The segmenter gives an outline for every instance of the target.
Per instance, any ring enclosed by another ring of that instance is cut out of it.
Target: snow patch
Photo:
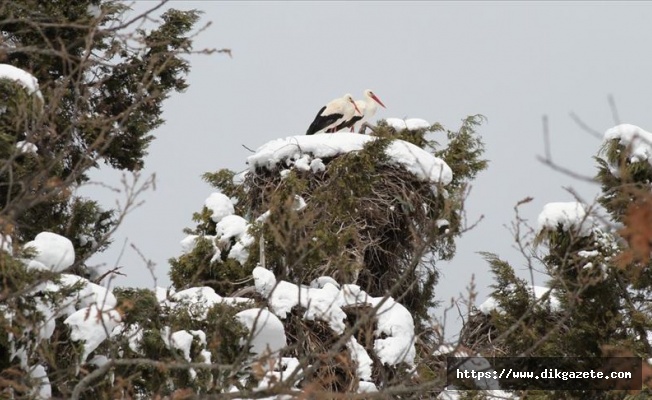
[[[427,121],[422,119],[416,118],[405,119],[395,118],[388,118],[384,121],[391,127],[398,131],[405,130],[405,129],[410,130],[429,129],[432,125]]]
[[[232,215],[235,213],[234,206],[230,198],[222,193],[218,192],[214,192],[205,200],[204,205],[207,208],[212,212],[211,218],[214,222],[218,223],[224,218]]]
[[[38,150],[38,148],[35,144],[25,141],[18,141],[15,146],[18,151],[23,154],[37,154]]]
[[[55,272],[60,272],[71,266],[74,262],[75,258],[74,249],[71,241],[63,236],[49,232],[41,232],[31,241],[25,244],[24,249],[32,248],[35,254],[33,260],[41,264],[44,268],[36,264],[28,263],[27,267],[38,269],[46,269]]]
[[[205,319],[210,308],[217,304],[232,304],[230,305],[253,302],[251,299],[238,297],[223,297],[219,295],[211,287],[195,287],[180,291],[170,295],[170,301],[166,301],[166,305],[173,307],[179,305],[174,303],[178,303],[186,305],[190,314],[195,318],[203,320]]]
[[[250,331],[249,337],[241,340],[242,345],[249,344],[253,353],[260,356],[274,354],[278,352],[286,346],[286,337],[283,324],[276,315],[272,314],[269,310],[258,308],[254,308],[239,312],[234,317]]]
[[[338,155],[362,150],[365,144],[378,138],[377,137],[345,132],[341,132],[336,135],[322,133],[311,135],[292,136],[282,139],[273,140],[259,147],[254,155],[248,157],[247,162],[252,173],[257,168],[276,169],[279,164],[293,160],[307,160],[306,155],[318,159],[333,157]],[[392,163],[403,167],[421,180],[447,184],[452,181],[452,170],[443,160],[410,143],[400,140],[395,140],[387,147],[386,152]]]
[[[622,145],[630,148],[631,152],[628,159],[632,162],[648,161],[652,164],[651,155],[652,157],[652,134],[635,125],[629,124],[621,124],[607,130],[604,135],[604,141],[605,143],[612,140],[619,140]]]
[[[549,288],[540,286],[532,285],[527,288],[530,295],[538,301],[550,292],[550,293],[545,303],[549,302],[551,311],[556,312],[561,310],[561,304],[557,298],[554,291]],[[490,297],[482,303],[478,308],[480,312],[486,315],[490,314],[494,310],[500,313],[504,312],[494,297]],[[538,304],[545,304],[543,301]]]
[[[588,210],[585,204],[577,202],[557,202],[546,204],[538,217],[538,232],[545,230],[550,230],[555,231],[560,224],[564,231],[573,231],[577,233],[581,236],[589,236],[595,226],[595,222],[592,217],[588,214]]]
[[[344,333],[345,327],[346,315],[342,308],[349,306],[370,306],[376,309],[377,328],[375,332],[374,351],[382,362],[392,366],[403,362],[413,366],[415,356],[414,337],[414,323],[411,313],[403,306],[390,297],[371,297],[357,285],[347,284],[339,288],[327,282],[322,288],[309,287],[298,285],[285,281],[277,281],[273,273],[261,267],[255,267],[253,273],[255,285],[257,292],[266,297],[271,311],[283,320],[296,305],[305,309],[303,318],[307,320],[320,320],[326,322],[333,331],[338,334]]]
[[[81,358],[82,362],[85,362],[90,353],[96,349],[104,340],[108,338],[113,330],[121,321],[121,315],[115,310],[104,311],[96,306],[90,306],[79,310],[68,317],[64,322],[70,327],[71,331],[70,337],[74,341],[84,341],[84,350]]]
[[[28,72],[14,66],[6,64],[0,64],[0,80],[4,79],[16,82],[25,89],[26,89],[29,94],[36,94],[36,96],[42,100],[43,97],[39,89],[38,82],[37,78]]]

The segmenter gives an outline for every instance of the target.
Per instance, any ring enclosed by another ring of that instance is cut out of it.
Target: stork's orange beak
[[[379,104],[384,108],[386,108],[385,106],[379,98],[372,94],[371,97]]]
[[[355,109],[359,115],[362,115],[362,113],[358,108],[355,102],[355,101],[352,100],[351,102],[353,105]]]

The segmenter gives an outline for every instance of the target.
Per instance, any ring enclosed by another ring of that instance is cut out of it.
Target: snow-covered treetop
[[[633,162],[646,161],[650,161],[652,154],[652,134],[635,125],[629,124],[620,124],[607,130],[604,135],[604,142],[607,142],[616,139],[624,146],[631,146],[631,154],[629,159]]]
[[[529,293],[533,296],[534,299],[538,300],[551,291],[548,299],[550,303],[550,308],[552,312],[561,310],[561,305],[559,301],[555,296],[554,291],[551,292],[552,289],[545,287],[532,285],[527,288]],[[501,313],[504,312],[501,308],[497,300],[491,296],[478,307],[478,309],[480,312],[486,315],[490,314],[493,310],[495,310]]]
[[[563,230],[568,231],[572,230],[582,236],[589,236],[595,224],[594,220],[587,212],[587,208],[585,204],[577,202],[555,202],[546,204],[538,217],[538,232],[546,230],[556,230],[559,225]]]
[[[308,154],[317,159],[332,157],[342,154],[362,150],[365,144],[377,139],[376,137],[352,133],[341,132],[336,134],[318,134],[307,136],[294,136],[273,140],[259,147],[254,155],[248,157],[247,162],[251,171],[261,167],[275,169],[280,162],[301,159],[307,165],[311,164],[310,160],[305,159]],[[443,160],[412,144],[401,140],[393,140],[386,149],[386,153],[394,164],[401,166],[421,180],[447,184],[452,181],[452,170]]]
[[[29,95],[34,94],[41,99],[43,99],[42,95],[39,89],[38,82],[37,78],[31,74],[19,68],[6,64],[0,64],[0,79],[4,79],[16,82],[28,91]]]

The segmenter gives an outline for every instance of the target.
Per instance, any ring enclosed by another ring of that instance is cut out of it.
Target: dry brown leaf
[[[650,261],[650,255],[652,251],[652,195],[647,193],[643,197],[643,198],[629,205],[623,218],[624,227],[618,232],[621,237],[627,241],[629,248],[623,251],[614,258],[614,262],[619,268],[624,269],[633,264],[638,264],[636,271],[637,275],[640,274],[641,267]]]

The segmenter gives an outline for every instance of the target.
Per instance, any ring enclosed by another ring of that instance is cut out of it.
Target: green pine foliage
[[[598,220],[606,223],[583,232],[573,227],[559,225],[555,228],[540,228],[532,241],[525,237],[518,239],[529,265],[542,269],[549,277],[545,285],[551,289],[543,298],[534,298],[529,283],[517,277],[513,266],[492,253],[483,253],[495,278],[492,295],[498,306],[488,314],[473,312],[462,333],[463,344],[486,356],[584,357],[596,361],[590,357],[629,356],[649,359],[652,354],[649,332],[652,328],[652,311],[647,301],[651,288],[649,247],[649,217],[652,213],[649,197],[652,168],[647,160],[631,159],[631,149],[615,139],[604,144],[595,158],[597,169],[596,181],[601,185],[602,193],[598,200],[608,214]],[[525,399],[640,399],[649,397],[650,371],[644,367],[642,392],[547,391],[519,391],[518,395]],[[568,365],[569,370],[587,370],[587,364]],[[614,229],[608,222],[618,223]]]
[[[183,91],[187,86],[185,78],[190,66],[183,56],[193,49],[189,33],[199,17],[199,12],[170,10],[161,17],[162,22],[151,30],[133,29],[124,19],[125,5],[117,2],[89,0],[69,4],[25,0],[4,3],[0,10],[0,26],[4,43],[11,44],[11,51],[0,51],[0,62],[24,69],[36,76],[43,99],[8,81],[0,81],[0,98],[3,111],[0,116],[0,154],[8,166],[0,170],[0,201],[5,207],[0,212],[0,220],[4,233],[12,233],[22,241],[31,240],[37,232],[51,231],[68,237],[74,241],[82,259],[107,245],[107,234],[114,225],[110,211],[103,210],[92,200],[73,196],[71,185],[85,181],[89,170],[99,166],[98,162],[103,161],[114,168],[133,171],[142,168],[148,145],[153,138],[150,132],[164,122],[161,116],[163,101],[174,91]],[[37,154],[21,154],[14,149],[17,141],[26,141],[39,147]],[[95,7],[99,15],[95,16],[89,7]],[[89,240],[96,244],[91,250]]]

